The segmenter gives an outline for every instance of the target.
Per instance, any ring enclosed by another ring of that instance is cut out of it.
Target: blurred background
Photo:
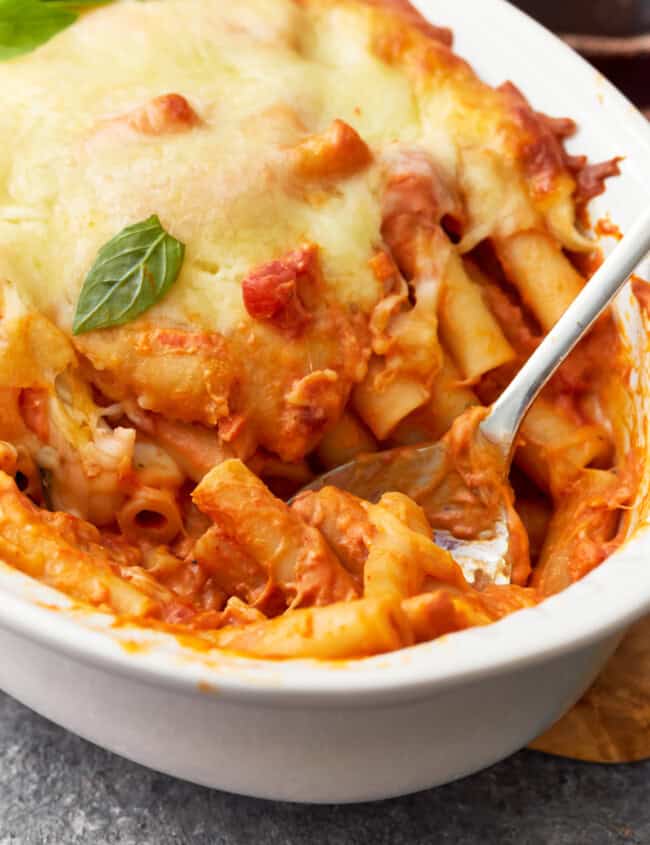
[[[560,35],[580,52],[644,111],[650,119],[650,0],[511,0],[520,8]]]

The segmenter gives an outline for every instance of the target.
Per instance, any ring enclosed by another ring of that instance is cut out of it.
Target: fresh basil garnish
[[[81,10],[86,7],[104,5],[112,0],[0,0],[0,60],[5,60],[33,50],[76,21]]]
[[[183,262],[185,246],[164,230],[157,216],[153,215],[145,221],[127,227],[101,248],[81,290],[73,323],[73,333],[77,335],[91,330],[120,325],[131,321],[161,300],[177,278]]]

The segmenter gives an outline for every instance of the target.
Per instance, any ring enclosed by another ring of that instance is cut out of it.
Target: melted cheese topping
[[[33,54],[0,65],[4,107],[0,116],[0,133],[7,142],[0,159],[0,245],[5,273],[30,291],[36,305],[68,330],[81,285],[100,247],[125,226],[156,212],[167,229],[188,246],[182,279],[150,318],[230,333],[245,316],[239,284],[250,268],[307,240],[321,245],[326,282],[339,300],[369,311],[381,291],[366,262],[381,238],[377,166],[327,188],[291,184],[287,151],[310,133],[322,131],[335,119],[345,120],[377,152],[394,143],[429,148],[447,171],[458,169],[458,142],[503,148],[504,110],[496,93],[476,82],[464,65],[431,47],[432,72],[443,83],[423,89],[398,65],[387,63],[373,48],[373,32],[383,20],[382,13],[354,3],[311,2],[297,5],[293,0],[247,0],[246,4],[225,4],[208,0],[156,0],[147,3],[127,2],[96,10]],[[189,102],[201,121],[186,131],[158,136],[135,131],[120,118],[168,91],[178,93]],[[458,91],[473,96],[474,102],[458,103]]]
[[[334,50],[326,27],[314,45],[314,21],[289,0],[255,0],[239,10],[235,4],[186,0],[145,3],[129,2],[95,11],[32,55],[0,66],[0,80],[6,101],[0,120],[1,137],[11,139],[0,164],[0,245],[7,274],[29,290],[36,305],[68,330],[81,286],[99,248],[125,226],[156,212],[168,230],[187,245],[187,256],[179,283],[150,317],[228,334],[246,317],[240,291],[241,280],[251,268],[307,240],[321,245],[325,276],[338,299],[368,310],[380,294],[367,262],[380,235],[376,172],[339,182],[334,190],[312,190],[290,184],[287,149],[340,117],[356,127],[368,141],[385,141],[399,125],[412,135],[415,116],[406,80],[363,49],[363,39],[350,38],[352,50]],[[169,91],[184,96],[201,119],[201,124],[176,134],[149,135],[136,132],[118,118]],[[382,92],[375,102],[366,102],[363,90]],[[349,22],[357,31],[362,21],[345,9]],[[351,63],[355,65],[355,85],[347,79]]]

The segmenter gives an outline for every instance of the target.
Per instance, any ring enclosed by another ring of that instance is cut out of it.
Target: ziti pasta
[[[397,649],[527,608],[586,574],[623,541],[626,507],[635,495],[635,462],[626,428],[625,357],[611,316],[605,316],[545,389],[521,429],[511,481],[511,528],[517,539],[511,584],[490,585],[480,572],[469,582],[449,554],[434,543],[432,528],[452,524],[467,535],[480,528],[481,473],[465,455],[466,497],[445,477],[427,510],[397,492],[371,503],[330,488],[285,502],[317,473],[370,451],[442,438],[462,413],[493,401],[584,285],[584,260],[595,248],[584,228],[586,204],[618,170],[616,160],[594,166],[564,150],[574,122],[538,113],[511,82],[491,89],[451,49],[451,32],[428,24],[405,0],[149,0],[127,0],[75,13],[49,8],[58,34],[42,45],[41,35],[0,56],[0,138],[0,556],[4,562],[88,605],[171,630],[190,628],[214,646],[258,657],[355,658]]]

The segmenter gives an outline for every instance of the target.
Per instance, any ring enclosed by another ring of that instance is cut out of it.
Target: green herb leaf
[[[103,5],[112,0],[0,0],[0,60],[6,60],[30,51],[44,43],[77,20],[78,12],[87,7]]]
[[[120,325],[131,321],[161,300],[177,278],[183,262],[185,246],[164,230],[157,216],[153,215],[145,221],[128,227],[102,247],[81,291],[73,323],[73,333],[77,335],[95,329]]]
[[[78,18],[75,13],[54,3],[47,3],[40,0],[0,0],[0,59],[8,59],[34,49],[73,23]]]

